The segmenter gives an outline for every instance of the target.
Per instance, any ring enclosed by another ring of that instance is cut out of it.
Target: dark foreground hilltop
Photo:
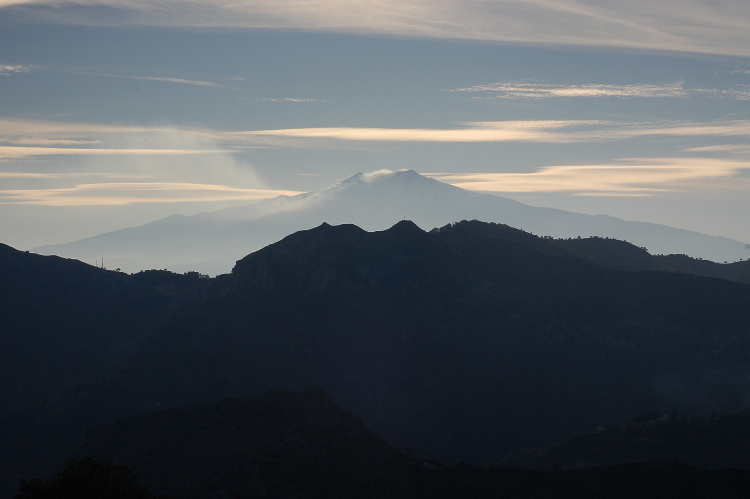
[[[79,498],[97,488],[107,497],[148,499],[154,497],[203,499],[214,498],[474,498],[504,497],[521,498],[741,498],[750,492],[750,470],[703,471],[677,462],[653,462],[566,471],[549,471],[495,467],[489,468],[420,461],[399,452],[374,435],[358,418],[342,410],[326,393],[315,389],[298,392],[276,390],[255,398],[240,398],[127,418],[89,432],[89,440],[76,452],[78,456],[105,456],[108,460],[85,458],[70,462],[67,468],[45,485],[38,482],[26,483],[17,499],[40,499],[44,497],[63,497],[74,490]],[[143,478],[141,484],[119,464],[124,463]]]

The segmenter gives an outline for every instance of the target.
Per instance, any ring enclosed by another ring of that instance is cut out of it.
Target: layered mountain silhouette
[[[316,226],[324,222],[332,224],[355,224],[367,230],[384,230],[400,220],[409,219],[425,230],[468,219],[502,223],[537,234],[556,237],[599,236],[624,240],[648,249],[652,254],[683,254],[720,262],[750,258],[750,247],[737,241],[649,223],[631,222],[604,215],[593,216],[553,209],[533,207],[500,196],[470,192],[406,170],[368,174],[359,173],[327,189],[291,197],[282,196],[250,205],[190,216],[174,215],[142,226],[125,229],[66,244],[46,246],[33,249],[40,254],[52,254],[91,262],[104,259],[109,267],[134,272],[145,269],[169,269],[175,271],[197,271],[212,275],[230,272],[236,260],[293,232]]]
[[[13,304],[4,310],[3,341],[23,357],[3,374],[25,389],[25,403],[4,412],[0,427],[0,463],[6,488],[16,489],[18,477],[49,475],[84,441],[87,430],[117,418],[230,397],[254,396],[275,388],[322,388],[388,442],[421,458],[489,465],[522,448],[535,448],[596,426],[604,426],[647,411],[693,415],[744,408],[750,389],[750,285],[680,272],[621,270],[649,260],[637,248],[604,239],[553,241],[496,223],[462,222],[426,232],[410,221],[401,221],[386,231],[368,232],[354,225],[323,225],[291,235],[238,261],[231,274],[212,279],[157,271],[126,275],[56,258],[2,249],[3,291]],[[49,338],[66,347],[43,351]],[[14,385],[7,383],[4,401],[12,400]],[[619,255],[603,249],[608,245],[624,251]]]

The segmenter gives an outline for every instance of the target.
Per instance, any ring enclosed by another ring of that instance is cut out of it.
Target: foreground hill
[[[93,461],[85,456],[103,456],[117,463],[126,463],[156,495],[174,498],[255,497],[296,498],[459,498],[511,497],[518,498],[579,498],[583,497],[664,498],[744,497],[750,486],[750,470],[703,471],[677,462],[654,462],[567,471],[554,471],[446,465],[435,461],[425,462],[404,455],[381,440],[356,417],[344,411],[326,394],[318,390],[295,392],[276,390],[254,398],[225,399],[219,402],[164,411],[123,419],[91,431],[88,439],[75,454],[83,459],[68,466],[67,475],[84,473],[98,462],[103,472],[114,468],[105,461]]]
[[[624,271],[606,267],[599,259],[507,226],[467,221],[427,232],[404,220],[388,230],[371,233],[350,225],[319,227],[294,234],[238,261],[230,277],[195,280],[198,291],[136,340],[108,349],[107,360],[80,380],[7,415],[0,426],[2,466],[14,484],[19,477],[48,474],[81,443],[87,430],[115,418],[233,396],[254,396],[273,388],[322,388],[395,447],[413,449],[416,457],[484,464],[498,462],[517,449],[538,447],[593,427],[609,424],[646,411],[697,414],[743,408],[750,388],[750,286],[707,277],[655,271]]]
[[[324,222],[332,224],[355,224],[367,230],[384,230],[405,217],[426,230],[467,219],[504,223],[537,234],[555,237],[598,236],[626,240],[655,254],[686,253],[692,257],[720,261],[733,261],[750,258],[750,248],[740,242],[656,224],[626,221],[603,215],[594,216],[547,208],[532,207],[500,196],[471,192],[438,181],[409,170],[391,173],[357,174],[327,189],[291,197],[284,196],[241,207],[203,213],[193,216],[174,215],[145,225],[104,234],[68,244],[45,246],[33,250],[42,254],[53,254],[88,261],[104,258],[111,266],[134,272],[149,268],[167,268],[177,271],[198,271],[212,275],[227,273],[238,259],[294,232],[316,226]]]

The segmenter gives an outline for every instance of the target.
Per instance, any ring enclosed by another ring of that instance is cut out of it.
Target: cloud
[[[0,158],[18,158],[30,156],[71,155],[175,155],[198,154],[214,154],[229,153],[234,151],[228,150],[175,149],[145,149],[123,148],[119,149],[99,148],[76,148],[42,147],[4,146],[0,146]]]
[[[535,99],[559,97],[644,97],[648,98],[663,97],[687,97],[690,93],[684,89],[681,83],[676,83],[669,85],[654,85],[646,84],[624,85],[591,84],[583,85],[561,85],[509,82],[502,82],[492,84],[475,86],[450,90],[456,92],[492,93],[495,98],[517,99],[521,98],[530,99]]]
[[[464,122],[452,128],[438,129],[408,128],[326,127],[238,131],[160,126],[148,127],[11,120],[0,119],[0,159],[58,155],[74,155],[89,156],[112,155],[130,156],[225,155],[260,146],[297,147],[319,146],[338,147],[343,143],[360,142],[411,142],[460,143],[516,142],[561,144],[618,141],[649,137],[695,138],[700,137],[750,137],[750,120],[720,120],[708,122],[674,121],[656,122],[623,122],[592,120],[543,120]]]
[[[731,88],[726,89],[718,91],[719,96],[723,96],[739,100],[745,101],[750,100],[750,85],[738,85]]]
[[[22,73],[29,72],[32,66],[10,65],[6,65],[0,64],[0,75],[8,75]]]
[[[239,158],[235,149],[221,146],[222,133],[205,129],[186,129],[170,126],[153,127],[36,121],[0,119],[0,159],[9,171],[0,173],[0,177],[14,184],[12,188],[5,182],[0,202],[65,206],[110,204],[119,205],[148,202],[193,202],[251,200],[287,192],[270,190],[254,169]],[[71,181],[82,177],[98,177],[99,183],[90,182],[74,186]],[[116,180],[155,179],[149,183],[123,183]]]
[[[28,137],[51,139],[72,138],[76,139],[98,137],[105,135],[118,135],[125,134],[170,132],[176,129],[174,127],[158,126],[147,127],[143,126],[112,125],[108,124],[67,122],[44,121],[4,118],[0,118],[0,142],[9,142],[13,140]]]
[[[301,193],[296,191],[261,189],[245,189],[221,185],[186,183],[112,183],[81,184],[68,188],[0,190],[0,204],[20,204],[50,206],[84,206],[127,205],[137,203],[165,203],[229,201],[238,200],[247,201],[263,199],[284,195],[289,196]]]
[[[321,102],[315,99],[305,98],[292,98],[289,97],[285,98],[259,98],[255,101],[266,102],[290,102],[294,103],[307,102]],[[322,101],[323,103],[327,101]]]
[[[742,144],[719,144],[721,145],[702,146],[685,149],[686,152],[708,152],[731,153],[737,154],[744,153],[750,153],[750,145]]]
[[[689,181],[734,176],[741,170],[750,169],[750,162],[711,158],[638,158],[620,160],[612,164],[587,165],[550,166],[531,173],[432,173],[426,175],[436,179],[465,189],[486,192],[546,192],[564,192],[579,195],[627,195],[642,196],[675,189],[682,183]]]
[[[126,178],[135,179],[150,178],[152,175],[147,174],[114,173],[92,172],[78,172],[56,173],[24,172],[0,172],[0,178],[27,179],[55,179],[68,178],[91,177],[111,178],[124,179]]]
[[[688,122],[641,123],[586,120],[530,120],[526,121],[483,122],[465,122],[461,128],[439,129],[358,128],[350,127],[308,128],[246,131],[226,133],[225,137],[229,140],[232,136],[280,145],[299,145],[311,140],[328,142],[333,141],[405,142],[452,142],[456,143],[507,142],[562,143],[603,142],[654,136],[686,137],[741,136],[750,137],[750,120],[718,121],[704,123]]]
[[[750,52],[750,7],[747,2],[735,0],[662,0],[658,2],[643,0],[465,0],[460,2],[452,0],[37,0],[0,0],[0,6],[51,22],[93,25],[144,25],[297,29],[395,36],[443,38],[619,47],[749,56]]]
[[[509,121],[505,122],[466,122],[463,128],[445,129],[414,129],[342,127],[265,130],[235,132],[236,137],[257,138],[316,139],[347,141],[408,142],[560,142],[568,141],[563,136],[553,132],[561,128],[589,125],[599,123],[590,121]]]
[[[393,175],[394,171],[387,169],[382,169],[376,171],[364,173],[362,175],[362,180],[367,183],[379,180],[383,177],[387,177]]]
[[[661,124],[625,124],[610,131],[603,131],[599,134],[602,138],[610,136],[614,139],[620,139],[650,136],[708,137],[713,136],[750,136],[750,120],[724,120],[704,123],[696,122],[668,122]]]
[[[486,95],[492,98],[501,99],[534,99],[557,98],[599,98],[603,97],[632,98],[683,98],[695,96],[713,98],[729,98],[737,100],[750,100],[750,85],[736,85],[721,89],[711,89],[703,88],[685,89],[682,83],[675,83],[668,85],[641,84],[627,85],[590,84],[582,85],[561,85],[515,82],[500,82],[496,83],[448,90],[450,92],[465,92]]]
[[[7,140],[8,144],[9,143],[25,146],[33,145],[36,146],[42,146],[46,147],[51,146],[84,145],[89,145],[100,144],[101,140],[81,140],[59,139],[37,138],[33,138],[23,137],[23,138]]]
[[[213,87],[220,87],[221,85],[210,81],[190,80],[177,78],[155,77],[133,76],[129,76],[125,78],[140,80],[145,80],[165,82],[198,86]]]
[[[173,155],[196,154],[224,154],[234,152],[217,146],[217,141],[221,139],[221,133],[205,129],[158,125],[152,126],[122,125],[24,120],[0,118],[0,158],[32,156],[67,155]]]
[[[231,152],[229,151],[216,151],[217,142],[231,143],[237,139],[231,132],[201,128],[192,128],[167,125],[154,125],[150,126],[71,122],[45,121],[4,118],[0,117],[0,144],[31,145],[90,145],[99,144],[112,145],[117,144],[130,146],[148,144],[177,143],[191,146],[179,148],[187,151],[200,150],[219,152]],[[146,149],[141,146],[133,149]],[[173,147],[167,148],[160,148],[178,150]],[[118,148],[110,147],[113,151]],[[91,154],[103,154],[95,152]]]
[[[208,81],[183,79],[181,78],[157,77],[142,76],[122,75],[103,73],[77,72],[67,71],[67,73],[95,76],[126,79],[139,80],[144,80],[191,85],[204,87],[225,88],[224,86],[214,82]]]

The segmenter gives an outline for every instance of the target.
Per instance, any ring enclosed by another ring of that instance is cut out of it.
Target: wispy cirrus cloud
[[[750,153],[750,144],[716,144],[718,145],[702,146],[685,149],[686,152],[711,153],[730,153],[735,154]]]
[[[123,75],[104,73],[78,72],[66,71],[70,73],[111,78],[138,80],[154,81],[196,86],[218,88],[225,88],[225,86],[214,82],[208,81],[187,79],[168,77],[140,76],[136,75]]]
[[[12,172],[0,172],[0,178],[17,179],[58,179],[69,178],[92,177],[106,178],[127,179],[142,179],[151,177],[154,175],[146,174],[118,173],[92,172],[76,172],[54,173],[30,172]]]
[[[464,92],[474,94],[478,96],[500,99],[537,99],[560,98],[682,98],[692,97],[727,98],[738,100],[750,100],[750,85],[735,85],[724,88],[685,88],[681,82],[666,85],[644,84],[620,85],[603,84],[563,85],[521,82],[499,82],[495,83],[446,90],[450,92]]]
[[[603,123],[596,121],[542,120],[536,121],[528,121],[480,122],[466,122],[461,128],[443,129],[339,127],[305,128],[232,132],[237,138],[260,139],[300,139],[346,141],[392,142],[564,142],[568,140],[559,133],[563,129],[596,125]]]
[[[321,101],[316,99],[306,98],[299,98],[287,97],[285,98],[259,98],[254,100],[261,102],[287,102],[294,103],[315,102],[327,102],[325,101]]]
[[[750,100],[750,85],[737,85],[730,88],[718,90],[717,89],[715,95],[721,97],[726,97],[744,101]]]
[[[28,156],[69,155],[102,155],[106,154],[141,155],[211,154],[230,153],[231,150],[215,147],[220,136],[213,130],[160,125],[148,126],[25,120],[0,118],[0,158],[7,158]]]
[[[171,77],[150,76],[136,75],[127,75],[66,70],[58,69],[56,71],[69,74],[73,74],[112,78],[151,81],[163,82],[204,87],[221,88],[226,88],[226,86],[212,81],[199,80]],[[27,73],[34,69],[39,70],[39,69],[52,70],[48,68],[42,68],[38,66],[10,65],[6,65],[0,64],[0,75],[7,75],[23,73]],[[234,81],[239,79],[232,78]],[[0,4],[0,13],[2,8]]]
[[[162,126],[141,126],[57,121],[50,121],[4,118],[0,118],[0,142],[7,142],[24,138],[65,139],[76,139],[96,137],[107,135],[115,135],[141,133],[167,132],[172,131],[176,127]]]
[[[124,183],[110,182],[102,183],[82,184],[67,188],[0,190],[0,204],[21,204],[47,206],[104,206],[127,205],[139,203],[177,203],[188,202],[249,201],[284,195],[295,195],[301,193],[296,191],[263,189],[245,189],[222,185],[175,182],[153,182],[149,183],[137,182]]]
[[[257,130],[220,130],[200,128],[124,126],[77,123],[38,122],[0,119],[0,158],[58,155],[173,155],[228,154],[259,146],[305,146],[319,144],[335,147],[337,142],[422,142],[455,143],[518,142],[558,144],[614,141],[653,137],[695,138],[750,137],[750,120],[718,120],[706,122],[680,121],[648,122],[625,122],[594,120],[538,120],[463,122],[454,127],[439,129],[416,128],[334,127],[321,127]],[[158,137],[172,138],[165,144],[179,147],[156,147]],[[121,147],[125,142],[130,147]]]
[[[233,152],[232,150],[214,149],[160,149],[122,148],[115,149],[111,148],[76,148],[46,147],[0,146],[0,159],[13,158],[18,158],[30,156],[71,155],[175,155],[198,154],[216,154],[229,153]]]
[[[41,146],[45,147],[50,146],[59,146],[82,145],[90,145],[101,144],[102,141],[98,140],[83,140],[61,139],[38,138],[22,137],[22,138],[6,140],[6,142],[17,145],[24,146]]]
[[[641,123],[586,120],[528,120],[530,121],[467,122],[461,127],[446,129],[415,129],[342,127],[261,130],[226,133],[226,137],[244,138],[248,140],[267,141],[277,145],[298,145],[308,141],[418,142],[453,142],[457,143],[510,142],[555,143],[601,142],[623,140],[653,136],[684,137],[750,136],[750,120],[714,121],[705,123],[677,121],[658,123]]]
[[[273,28],[362,33],[395,36],[446,38],[620,47],[748,56],[750,52],[750,8],[746,2],[733,0],[662,0],[658,2],[643,0],[463,0],[283,0],[96,0],[0,0],[0,6],[51,22],[94,25],[135,25]]]
[[[668,97],[686,97],[690,95],[689,91],[684,89],[682,83],[676,83],[668,85],[637,84],[631,85],[588,84],[584,85],[561,85],[515,82],[501,82],[497,83],[448,90],[454,92],[488,93],[497,98],[516,99],[536,99],[562,97],[635,97],[645,98]]]
[[[0,64],[0,76],[5,75],[9,75],[29,72],[32,68],[32,66],[12,65],[8,65]]]
[[[531,173],[430,173],[426,175],[465,189],[486,192],[499,192],[510,193],[531,192],[544,193],[561,192],[586,196],[597,195],[644,196],[666,191],[679,189],[679,184],[696,180],[730,177],[742,170],[750,169],[750,162],[712,158],[635,158],[621,160],[608,164],[549,166]]]
[[[214,88],[221,87],[221,85],[217,83],[209,81],[193,80],[178,78],[157,77],[135,76],[128,76],[124,78],[127,78],[137,80],[144,80],[182,84],[197,86],[208,87],[212,87]]]

